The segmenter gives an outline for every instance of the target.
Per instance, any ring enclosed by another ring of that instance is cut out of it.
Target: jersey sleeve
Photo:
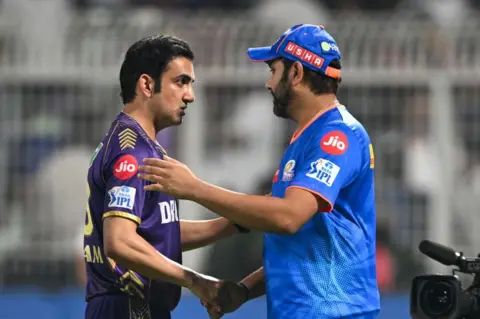
[[[340,190],[347,185],[358,173],[360,169],[362,159],[358,140],[354,134],[349,128],[342,124],[342,125],[329,126],[325,127],[318,133],[312,136],[308,144],[305,148],[304,158],[296,169],[295,176],[289,186],[300,188],[307,190],[321,198],[329,204],[328,212],[332,210]]]
[[[121,148],[125,143],[116,145],[115,141],[112,141],[112,148],[110,158],[105,160],[104,165],[103,174],[106,187],[106,195],[104,201],[104,211],[102,219],[112,216],[127,218],[139,224],[141,223],[146,194],[144,187],[147,182],[137,177],[138,167],[145,157],[152,157],[150,149],[146,143],[142,141],[136,141],[135,145],[124,149]]]

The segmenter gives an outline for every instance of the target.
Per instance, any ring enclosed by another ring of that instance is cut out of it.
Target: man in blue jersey
[[[248,297],[230,298],[229,302],[207,303],[211,318],[218,318],[225,312],[233,311],[245,301],[267,293],[268,319],[324,319],[343,318],[368,319],[375,318],[379,310],[379,295],[376,278],[375,259],[375,239],[374,156],[370,139],[365,129],[335,97],[341,79],[340,52],[335,41],[320,25],[296,25],[285,32],[273,46],[248,49],[248,55],[252,60],[267,62],[272,73],[266,84],[274,99],[274,114],[280,117],[292,119],[298,126],[274,176],[271,197],[235,193],[209,184],[197,178],[184,164],[167,157],[162,160],[148,158],[139,169],[141,178],[155,183],[145,187],[146,190],[159,191],[196,202],[242,226],[265,232],[264,239],[263,267],[241,281],[250,290]]]
[[[225,298],[234,293],[245,296],[245,287],[237,283],[220,281],[214,278],[200,274],[182,265],[182,252],[204,246],[238,232],[236,226],[224,217],[206,221],[188,221],[180,219],[177,199],[165,193],[147,193],[144,188],[148,183],[136,176],[139,163],[146,157],[162,158],[166,153],[155,138],[158,132],[164,128],[181,124],[188,104],[194,101],[193,82],[193,53],[186,42],[174,37],[161,35],[143,39],[133,44],[127,52],[120,71],[121,94],[124,105],[123,111],[114,119],[108,132],[93,154],[88,174],[88,199],[84,232],[84,251],[87,277],[86,292],[86,319],[168,319],[179,301],[182,285],[204,300],[213,301],[217,298],[219,287],[227,291],[218,298]]]

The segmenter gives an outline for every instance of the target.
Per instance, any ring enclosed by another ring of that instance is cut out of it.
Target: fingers
[[[216,313],[221,313],[222,311],[221,307],[217,305],[213,305],[208,303],[205,303],[205,306],[209,312]]]
[[[223,313],[213,313],[209,311],[208,310],[209,317],[212,319],[219,319],[225,314]]]
[[[153,175],[155,174],[149,174],[139,173],[138,172],[137,177],[144,180],[149,181],[153,183],[161,183],[163,179],[161,176]]]
[[[164,161],[174,163],[179,164],[182,163],[177,160],[166,155],[163,158]]]
[[[206,307],[210,318],[214,319],[221,318],[224,314],[221,310],[221,308],[217,305],[213,305],[203,300],[201,300],[201,304],[205,307]]]
[[[220,308],[218,306],[214,307],[216,306],[212,307],[207,307],[207,311],[210,317],[210,318],[214,319],[221,318],[224,314],[225,313],[221,312]]]
[[[152,184],[144,186],[144,190],[149,191],[153,191],[167,193],[167,189],[162,185],[160,184]]]
[[[144,158],[143,161],[144,164],[160,168],[164,168],[172,166],[171,165],[171,161],[165,159],[167,158],[166,155],[162,161],[162,159],[154,158]]]
[[[216,305],[208,302],[204,300],[201,300],[201,302],[202,306],[203,306],[216,312],[221,312],[221,309],[219,305]]]
[[[146,174],[151,174],[159,176],[163,176],[165,175],[168,168],[166,167],[158,167],[150,165],[142,165],[138,167],[138,171],[139,171]]]
[[[168,173],[165,168],[160,168],[153,166],[148,165],[138,166],[138,171],[142,173],[137,174],[138,178],[155,183],[160,183],[164,180],[162,179],[169,176]]]
[[[137,174],[138,178],[155,183],[161,183],[163,178],[168,178],[171,174],[171,169],[173,168],[172,163],[172,159],[165,160],[161,160],[156,158],[146,158],[142,161],[147,165],[142,165],[138,167],[138,171],[141,172]],[[158,190],[155,186],[150,190]]]

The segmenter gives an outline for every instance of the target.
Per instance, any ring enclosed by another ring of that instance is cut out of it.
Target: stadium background
[[[196,102],[189,107],[183,126],[160,133],[158,139],[172,155],[188,164],[197,175],[213,183],[249,193],[267,192],[278,161],[294,127],[271,114],[271,97],[263,87],[269,73],[265,65],[249,63],[244,53],[248,47],[273,43],[280,34],[295,23],[323,24],[336,39],[343,54],[344,81],[338,97],[368,129],[375,146],[378,225],[378,278],[382,293],[383,308],[379,318],[408,318],[408,292],[413,275],[449,271],[418,253],[417,245],[425,237],[452,246],[470,256],[480,253],[479,211],[480,203],[480,27],[479,0],[443,0],[257,0],[222,1],[208,0],[2,0],[0,9],[0,319],[44,318],[83,318],[82,240],[84,216],[86,171],[90,157],[114,116],[120,109],[118,71],[125,50],[139,38],[157,33],[174,34],[189,41],[196,54]],[[186,254],[184,263],[198,270],[221,278],[238,279],[260,266],[261,236],[255,233],[229,239],[208,248]],[[185,294],[173,318],[207,318],[196,298]],[[249,303],[228,318],[265,318],[265,302],[261,299]],[[215,216],[195,204],[181,202],[182,218],[201,219]]]

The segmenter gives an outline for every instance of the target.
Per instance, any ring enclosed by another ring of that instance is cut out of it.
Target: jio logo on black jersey
[[[136,174],[138,167],[138,163],[135,157],[129,154],[125,155],[124,155],[118,159],[113,168],[113,175],[117,178],[121,180],[126,180],[132,177]]]

